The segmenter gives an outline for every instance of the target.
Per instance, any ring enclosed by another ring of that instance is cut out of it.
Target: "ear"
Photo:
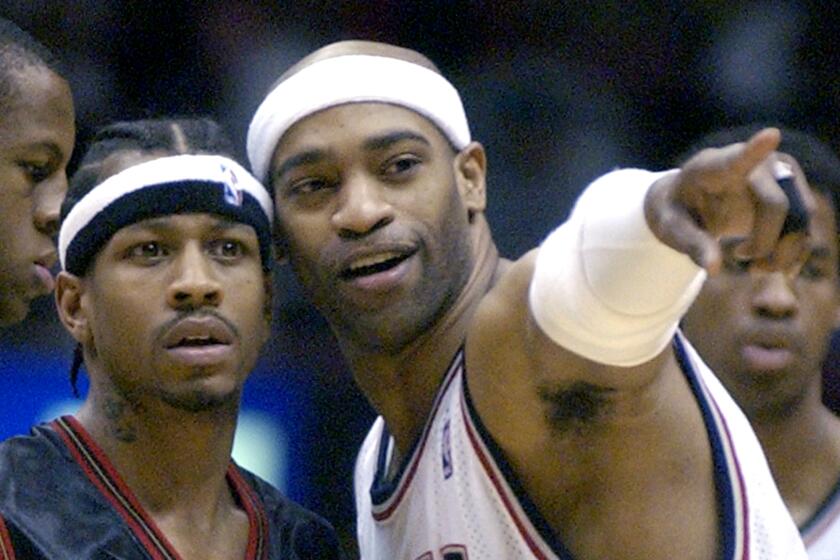
[[[485,210],[486,206],[486,156],[483,146],[477,142],[472,142],[456,155],[454,162],[456,183],[460,194],[469,213],[470,217]]]
[[[89,318],[82,301],[84,290],[84,284],[81,278],[63,271],[58,274],[56,281],[55,298],[59,317],[66,330],[72,335],[75,340],[84,346],[90,344],[92,337]]]

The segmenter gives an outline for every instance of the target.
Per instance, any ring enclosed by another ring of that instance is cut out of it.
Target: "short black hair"
[[[207,153],[226,156],[233,159],[233,143],[221,125],[212,119],[204,117],[160,118],[118,122],[104,126],[96,132],[90,142],[77,170],[71,178],[66,197],[62,204],[60,216],[62,223],[69,212],[84,196],[105,179],[101,176],[103,163],[110,155],[122,151],[163,151],[174,155]],[[70,380],[74,395],[78,396],[77,381],[80,367],[84,364],[81,344],[76,345],[70,372]]]
[[[0,18],[0,110],[17,92],[17,74],[29,67],[41,67],[62,76],[64,72],[58,60],[50,50],[10,20]]]
[[[754,123],[714,131],[704,136],[694,143],[677,158],[676,164],[681,165],[693,155],[705,148],[719,147],[738,142],[744,142],[761,129],[769,127],[777,127],[781,133],[781,141],[778,151],[791,155],[796,159],[803,171],[811,187],[828,198],[832,204],[837,225],[840,232],[840,157],[829,145],[822,141],[815,135],[802,130],[762,123]]]

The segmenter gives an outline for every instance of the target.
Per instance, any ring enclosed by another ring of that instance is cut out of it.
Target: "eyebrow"
[[[61,161],[64,159],[64,154],[61,148],[55,142],[49,141],[40,141],[32,143],[26,144],[21,144],[21,147],[26,150],[44,150],[49,152],[49,158]]]
[[[409,130],[396,130],[377,136],[371,137],[364,142],[364,149],[368,151],[374,151],[384,149],[402,141],[410,140],[420,142],[430,147],[430,143],[427,138],[416,132]]]
[[[282,164],[278,166],[276,173],[274,173],[272,178],[278,178],[283,176],[291,169],[300,165],[305,165],[314,164],[324,160],[328,154],[328,150],[317,149],[309,149],[289,157]]]
[[[417,141],[427,146],[431,145],[428,139],[419,133],[407,129],[392,131],[366,139],[363,144],[364,151],[376,151],[385,149],[397,143],[404,141]],[[273,174],[273,178],[278,178],[283,176],[290,170],[300,165],[309,165],[317,163],[327,158],[330,152],[328,150],[319,148],[313,148],[291,156],[278,166],[276,173]]]
[[[829,258],[831,255],[831,251],[827,246],[823,245],[819,245],[811,248],[810,252],[810,256],[818,258]]]

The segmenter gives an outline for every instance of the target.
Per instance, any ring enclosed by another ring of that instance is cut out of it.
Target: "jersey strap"
[[[2,516],[0,516],[0,560],[15,560],[15,555],[11,540],[11,538]]]
[[[149,555],[152,560],[182,560],[179,554],[146,511],[105,454],[79,422],[73,416],[63,416],[50,423],[88,479],[98,490],[120,516]],[[227,471],[227,479],[237,501],[246,511],[249,521],[249,536],[245,559],[250,560],[266,560],[267,521],[262,504],[241,476],[234,464],[230,464]]]
[[[840,478],[835,486],[811,518],[802,525],[801,532],[806,547],[810,547],[828,533],[831,528],[836,525],[840,526]]]
[[[681,369],[686,377],[699,405],[709,438],[715,472],[715,484],[720,514],[720,532],[722,539],[722,558],[728,560],[748,560],[752,557],[749,545],[750,541],[749,504],[744,474],[736,452],[731,430],[717,402],[690,359],[680,336],[674,336],[674,351]]]
[[[444,395],[463,364],[464,355],[463,346],[455,355],[439,389],[422,434],[413,447],[413,451],[406,456],[411,458],[402,465],[397,476],[390,482],[387,476],[388,470],[387,451],[389,439],[387,428],[383,427],[383,436],[380,441],[379,452],[380,456],[370,492],[372,505],[372,516],[376,521],[381,522],[389,518],[399,506],[415,475],[431,429],[432,421],[438,410]]]

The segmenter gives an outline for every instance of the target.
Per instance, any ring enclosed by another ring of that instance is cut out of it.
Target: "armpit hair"
[[[610,397],[614,390],[581,381],[576,381],[563,387],[539,387],[539,396],[548,406],[547,411],[548,423],[556,429],[560,431],[578,430],[592,425],[609,414],[612,406]]]

